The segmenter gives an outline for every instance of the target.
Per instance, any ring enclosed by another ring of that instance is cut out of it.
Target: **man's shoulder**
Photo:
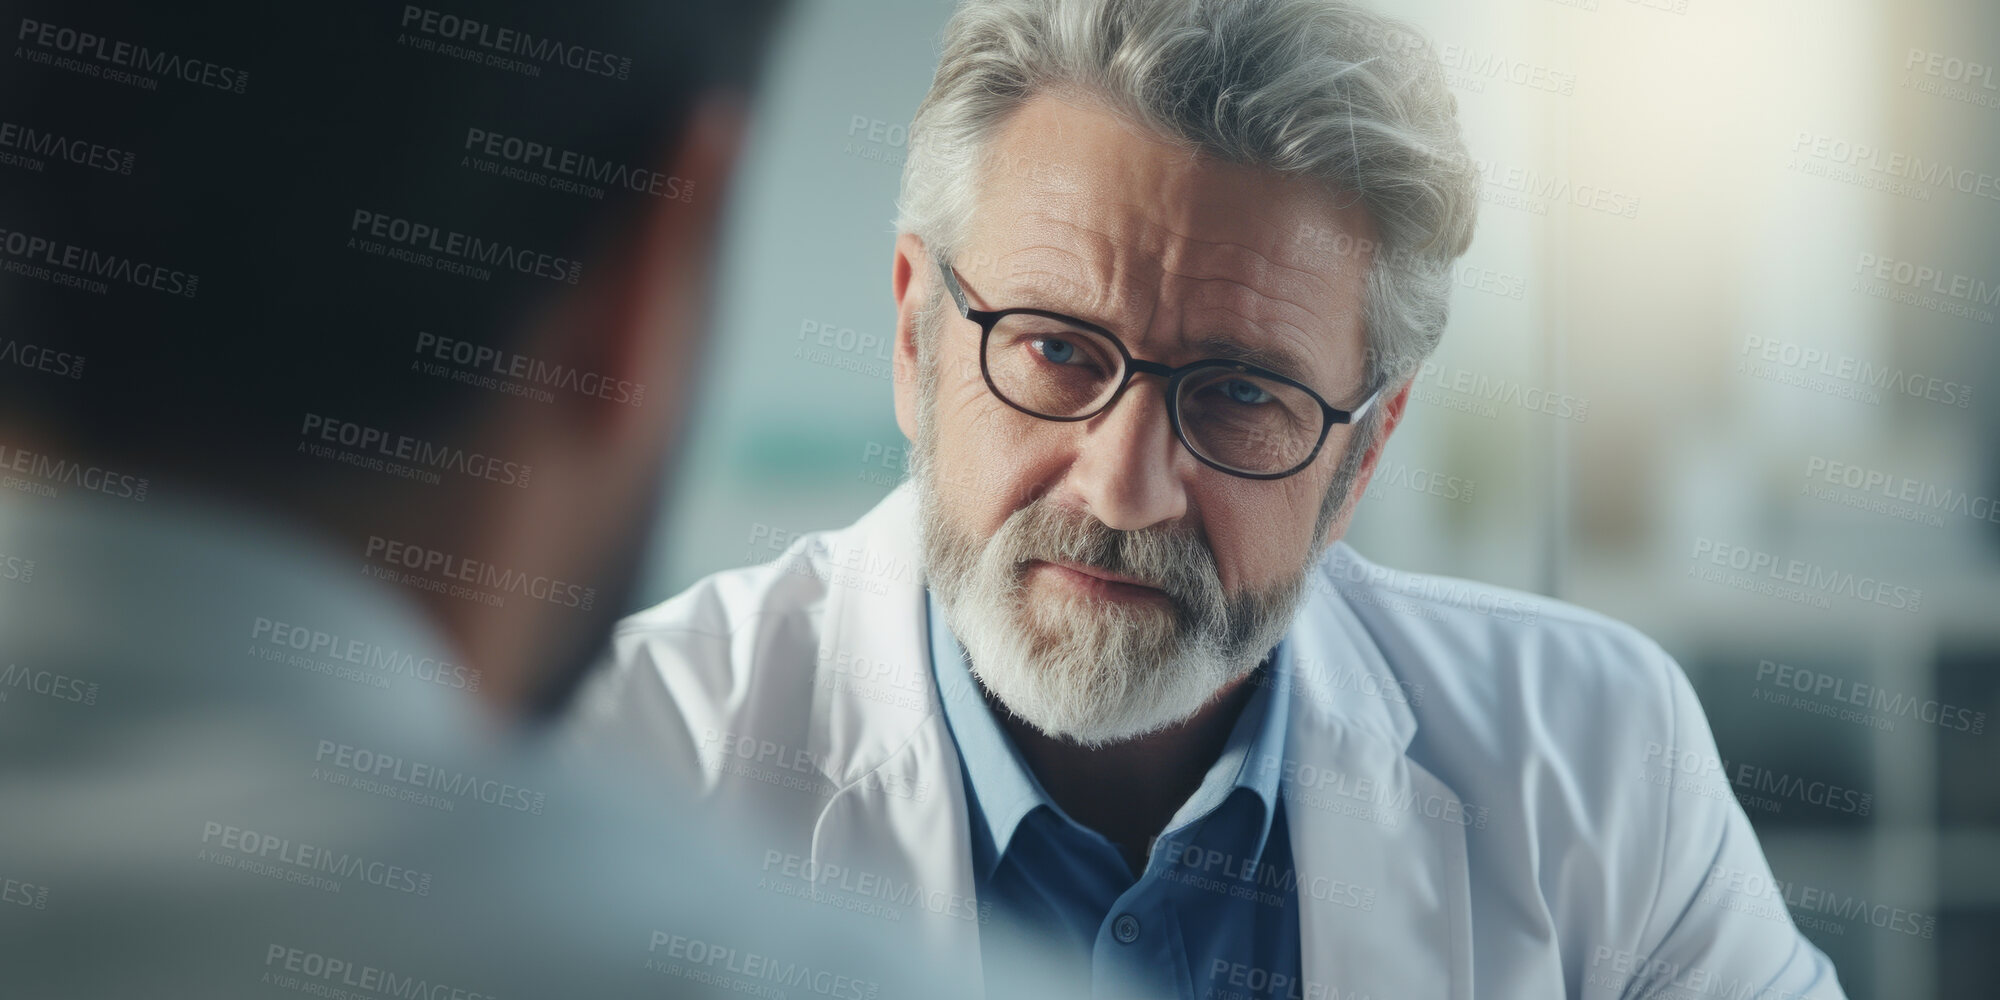
[[[1602,877],[1615,893],[1653,892],[1669,868],[1663,833],[1677,820],[1690,830],[1732,808],[1726,787],[1674,795],[1665,761],[1680,753],[1714,754],[1699,703],[1677,664],[1659,645],[1631,625],[1551,598],[1463,580],[1383,569],[1348,551],[1335,553],[1321,567],[1334,593],[1317,607],[1343,623],[1364,660],[1376,654],[1396,684],[1382,690],[1407,705],[1407,757],[1450,787],[1478,819],[1467,843],[1477,863],[1502,868],[1562,863],[1580,842],[1595,845]],[[1537,887],[1569,940],[1602,940],[1606,927],[1590,926],[1611,902],[1575,888]]]
[[[755,536],[776,558],[711,574],[669,600],[623,619],[614,631],[608,657],[581,700],[576,718],[578,731],[629,745],[647,758],[696,756],[749,727],[770,739],[802,744],[809,740],[817,692],[843,690],[841,682],[865,682],[867,695],[879,687],[899,701],[922,707],[921,691],[908,691],[912,666],[899,661],[855,665],[857,621],[876,632],[893,628],[894,614],[922,606],[914,497],[900,488],[853,524],[834,530],[796,533],[765,530]],[[897,677],[877,678],[866,674],[878,670],[896,670]],[[846,641],[838,634],[838,621],[847,621]]]
[[[1356,642],[1374,647],[1387,665],[1421,733],[1453,732],[1453,743],[1518,763],[1524,756],[1573,762],[1595,757],[1634,738],[1671,740],[1679,688],[1686,683],[1677,664],[1656,642],[1631,625],[1575,605],[1544,596],[1468,580],[1390,569],[1371,562],[1340,544],[1319,564],[1317,585],[1352,619]]]
[[[765,560],[708,574],[681,593],[621,620],[614,633],[614,647],[620,661],[627,661],[626,650],[644,646],[698,649],[709,651],[756,627],[815,620],[838,591],[874,593],[893,585],[908,586],[921,582],[913,528],[914,498],[901,488],[855,522],[833,529],[799,532],[759,524],[750,534],[751,558]]]
[[[853,548],[856,525],[838,529],[786,535],[771,543],[776,552],[771,560],[710,573],[670,599],[627,616],[614,627],[609,668],[615,672],[646,668],[716,672],[748,667],[763,637],[774,634],[808,642],[822,620],[829,600],[843,580],[838,571],[839,553]]]

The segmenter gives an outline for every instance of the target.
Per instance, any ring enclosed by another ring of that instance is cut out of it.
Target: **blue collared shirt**
[[[1118,849],[1105,837],[1073,820],[1049,798],[984,700],[960,647],[932,596],[929,615],[933,668],[950,730],[959,752],[967,793],[976,892],[1000,917],[981,937],[989,996],[1004,998],[1006,969],[1015,961],[1058,962],[1060,977],[1096,998],[1295,998],[1300,980],[1299,915],[1295,873],[1279,783],[1289,710],[1291,672],[1287,647],[1282,642],[1253,681],[1257,685],[1216,761],[1152,846],[1143,875],[1135,881]]]

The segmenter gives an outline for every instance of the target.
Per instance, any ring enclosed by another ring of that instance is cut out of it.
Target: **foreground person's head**
[[[1291,625],[1309,568],[1341,533],[1407,398],[1407,375],[1434,347],[1445,323],[1450,264],[1471,241],[1475,186],[1448,94],[1428,49],[1412,31],[1343,3],[1308,0],[1221,4],[1186,0],[973,0],[952,19],[936,79],[913,124],[893,282],[898,301],[897,420],[915,443],[913,475],[922,501],[925,573],[982,684],[1013,713],[1047,735],[1093,745],[1130,739],[1183,721],[1254,668]]]
[[[776,3],[627,2],[557,6],[506,0],[469,6],[225,3],[192,12],[152,3],[50,4],[21,18],[16,44],[92,72],[26,69],[8,114],[39,134],[109,145],[106,170],[64,163],[7,182],[0,207],[21,248],[47,247],[49,282],[10,278],[0,327],[89,360],[86,377],[67,381],[9,366],[0,377],[0,443],[149,479],[149,510],[189,503],[302,525],[340,556],[399,581],[382,586],[424,606],[482,677],[479,692],[504,714],[547,714],[561,703],[621,609],[684,414],[684,384],[702,346],[715,244],[751,90]],[[465,596],[475,589],[502,593],[502,606]]]

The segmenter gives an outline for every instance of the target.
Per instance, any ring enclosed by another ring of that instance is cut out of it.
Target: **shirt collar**
[[[979,877],[990,876],[1025,817],[1043,805],[1067,822],[1074,823],[1047,795],[1000,724],[971,673],[966,654],[950,630],[937,599],[926,590],[926,602],[933,671],[943,709],[968,779],[967,795],[976,815],[983,816],[991,850],[974,852]],[[1281,642],[1250,682],[1255,686],[1223,749],[1197,789],[1166,826],[1169,834],[1217,810],[1239,789],[1247,790],[1262,807],[1255,852],[1261,856],[1277,807],[1290,706],[1292,666],[1288,644]]]

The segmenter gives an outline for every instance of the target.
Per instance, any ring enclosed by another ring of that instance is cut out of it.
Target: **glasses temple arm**
[[[950,267],[940,255],[932,254],[933,258],[939,268],[946,289],[950,294],[962,315],[968,315],[971,311],[969,302],[955,275]]]
[[[1348,414],[1348,422],[1352,424],[1358,424],[1372,408],[1379,398],[1385,386],[1378,386],[1357,408]]]

